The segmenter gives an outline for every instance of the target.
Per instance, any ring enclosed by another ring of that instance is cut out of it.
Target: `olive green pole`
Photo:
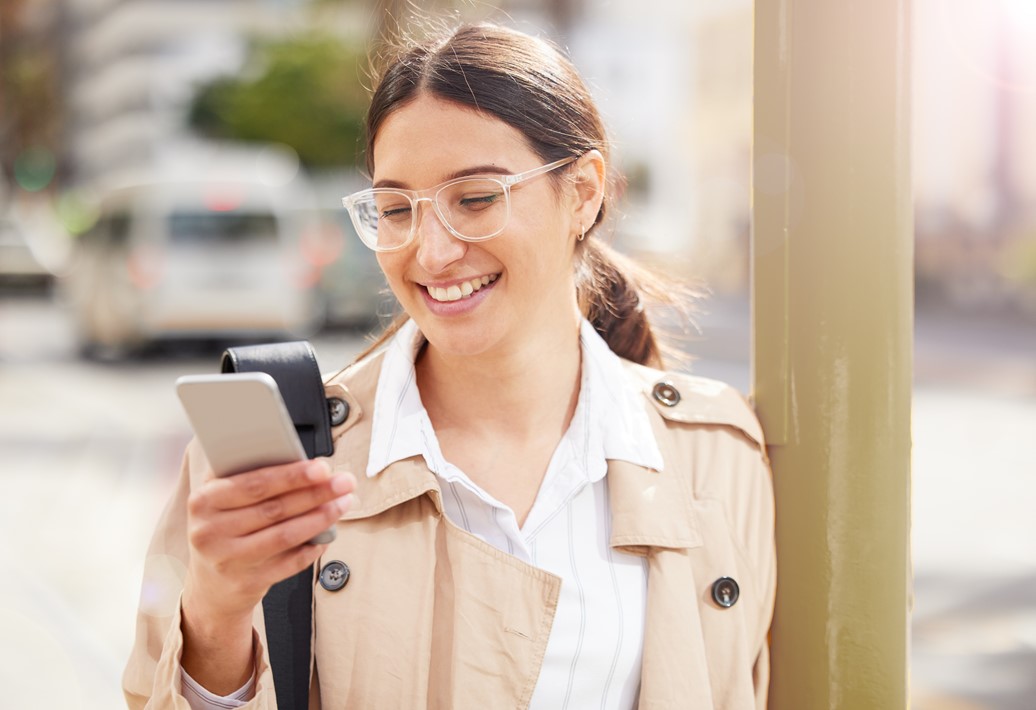
[[[910,408],[912,369],[912,212],[910,155],[910,0],[755,0],[753,190],[753,393],[769,441],[777,501],[778,586],[772,641],[771,710],[895,710],[907,707],[910,450]]]

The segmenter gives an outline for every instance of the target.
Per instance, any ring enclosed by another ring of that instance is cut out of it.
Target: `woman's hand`
[[[211,479],[192,492],[188,500],[188,535],[190,558],[182,600],[184,648],[181,664],[188,674],[213,693],[226,694],[236,691],[252,674],[252,615],[255,607],[273,584],[293,575],[314,562],[327,547],[306,542],[335,523],[352,504],[355,479],[349,472],[334,476],[327,460],[319,459],[265,468],[222,478]]]

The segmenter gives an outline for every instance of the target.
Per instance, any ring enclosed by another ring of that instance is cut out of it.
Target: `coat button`
[[[348,403],[340,397],[331,397],[326,399],[330,419],[332,426],[338,426],[345,422],[348,417],[350,410]]]
[[[654,385],[652,392],[653,397],[662,404],[668,407],[672,407],[679,403],[681,396],[679,392],[671,382],[667,381],[661,381]]]
[[[319,576],[319,583],[325,590],[333,592],[339,590],[345,586],[349,579],[350,575],[350,569],[346,564],[340,561],[335,560],[326,564],[322,569]]]
[[[739,597],[739,586],[733,578],[727,577],[721,577],[713,583],[711,592],[713,600],[721,607],[726,608],[732,607],[737,601]]]

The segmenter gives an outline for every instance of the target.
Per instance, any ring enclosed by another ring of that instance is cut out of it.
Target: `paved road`
[[[47,300],[0,298],[0,480],[6,490],[0,501],[0,687],[5,688],[4,708],[60,707],[75,710],[108,710],[122,705],[118,679],[130,645],[147,536],[171,486],[189,431],[171,389],[176,375],[212,370],[216,351],[165,352],[119,366],[77,360],[63,312]],[[1036,496],[1036,452],[1030,443],[1036,430],[1036,376],[1029,341],[988,323],[980,338],[938,319],[918,323],[918,382],[914,404],[914,546],[916,605],[913,628],[913,707],[919,710],[1018,709],[1036,707],[1036,520],[1030,511]],[[705,336],[694,348],[702,355],[694,370],[747,387],[747,312],[743,302],[716,303],[702,319]],[[323,367],[345,361],[364,344],[356,334],[332,333],[314,340]],[[40,701],[40,688],[62,702]]]

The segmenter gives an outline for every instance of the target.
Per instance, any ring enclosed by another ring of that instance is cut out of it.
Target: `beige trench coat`
[[[314,587],[315,654],[310,708],[525,708],[533,693],[555,612],[561,580],[492,547],[451,523],[443,514],[438,482],[420,457],[397,462],[373,479],[364,476],[371,429],[371,413],[381,360],[377,355],[327,382],[327,395],[343,397],[352,405],[347,421],[335,429],[334,468],[357,473],[360,504],[338,523],[338,535],[318,564],[343,560],[352,571],[347,585],[337,592]],[[661,473],[620,461],[609,461],[607,480],[612,508],[612,547],[648,558],[648,592],[639,709],[765,708],[768,682],[768,633],[776,585],[772,485],[759,425],[749,407],[734,390],[711,380],[671,375],[628,363],[643,387],[646,407],[666,465]],[[182,649],[178,598],[187,555],[185,506],[190,484],[209,476],[203,456],[194,444],[188,450],[180,482],[161,519],[150,548],[135,647],[123,677],[130,708],[189,708],[179,692],[179,660]],[[261,606],[256,611],[258,688],[248,708],[271,710],[277,706],[265,647]],[[741,598],[730,609],[713,602],[711,587],[719,577],[735,578]],[[669,380],[682,396],[676,406],[666,406],[651,395],[655,383]]]

